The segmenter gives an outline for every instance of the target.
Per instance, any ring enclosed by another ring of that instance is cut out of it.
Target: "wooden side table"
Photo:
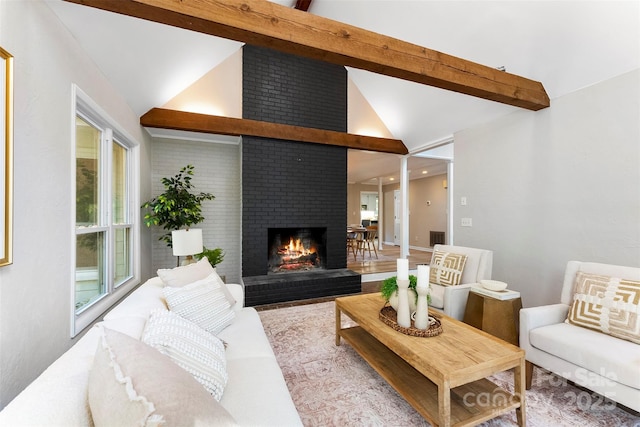
[[[492,335],[517,346],[519,345],[519,312],[522,307],[522,302],[520,297],[505,300],[501,300],[484,295],[476,293],[471,290],[468,297],[463,322],[482,330]]]

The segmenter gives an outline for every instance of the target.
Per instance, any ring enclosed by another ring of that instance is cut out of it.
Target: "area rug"
[[[345,342],[339,346],[335,346],[335,314],[333,301],[269,310],[259,313],[304,426],[426,426],[430,425]],[[537,427],[564,426],[611,426],[640,427],[640,418],[618,407],[612,402],[603,400],[600,396],[578,388],[557,377],[536,368],[534,372],[534,386],[527,393],[527,425]],[[516,426],[515,410],[480,425],[485,426]],[[490,378],[500,386],[512,392],[512,374],[503,373]],[[343,315],[343,325],[351,324],[350,319]]]

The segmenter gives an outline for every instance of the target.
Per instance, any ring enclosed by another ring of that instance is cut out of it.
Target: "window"
[[[139,205],[137,194],[133,189],[138,187],[135,171],[137,167],[137,144],[116,128],[111,120],[87,97],[75,86],[75,94],[74,143],[75,163],[74,177],[75,189],[74,248],[75,253],[73,294],[73,310],[72,337],[96,319],[126,292],[139,281],[136,265],[139,265],[136,247],[135,225],[139,222],[139,214],[135,207]]]

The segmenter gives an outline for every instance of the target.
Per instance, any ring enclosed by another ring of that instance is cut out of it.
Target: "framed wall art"
[[[12,156],[13,148],[13,56],[0,47],[0,97],[2,101],[0,107],[0,135],[2,135],[3,145],[0,153],[0,267],[12,263],[12,245],[13,181],[13,160]]]

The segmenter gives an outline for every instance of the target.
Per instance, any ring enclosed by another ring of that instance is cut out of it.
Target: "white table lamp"
[[[178,230],[172,231],[172,241],[173,255],[178,257],[182,256],[186,256],[186,258],[181,265],[187,265],[195,262],[192,255],[204,252],[203,251],[202,229],[187,229],[185,230]]]

